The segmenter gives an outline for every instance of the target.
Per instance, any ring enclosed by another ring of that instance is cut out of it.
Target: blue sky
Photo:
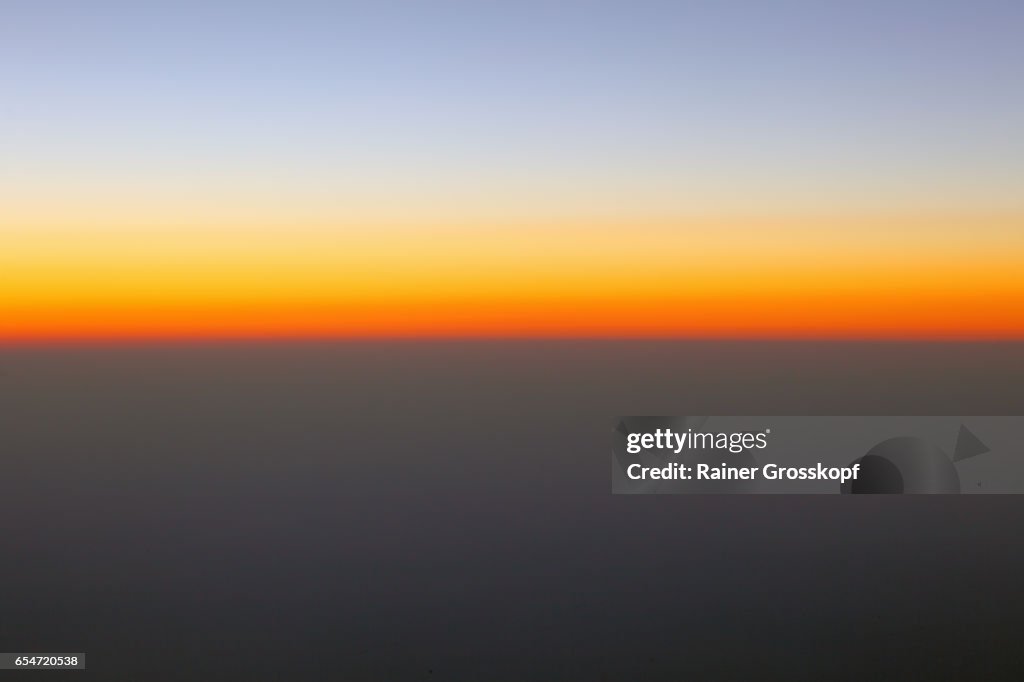
[[[4,84],[0,146],[6,150],[0,171],[12,187],[83,182],[104,191],[137,183],[245,188],[275,185],[297,196],[348,188],[378,196],[394,191],[500,202],[502,193],[542,201],[600,205],[616,192],[632,210],[674,211],[748,203],[790,207],[955,204],[1017,208],[1024,171],[1024,7],[1019,3],[777,3],[525,2],[259,3],[253,2],[95,3],[4,1],[0,26],[0,79]]]

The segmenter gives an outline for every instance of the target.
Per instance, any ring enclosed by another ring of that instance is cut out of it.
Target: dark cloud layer
[[[0,651],[87,651],[90,679],[651,680],[775,677],[1018,679],[1021,668],[1024,498],[1012,496],[865,498],[611,496],[607,453],[615,416],[625,414],[1020,414],[1024,408],[1024,344],[982,344],[543,341],[50,347],[0,349],[0,528],[4,544],[0,575]]]

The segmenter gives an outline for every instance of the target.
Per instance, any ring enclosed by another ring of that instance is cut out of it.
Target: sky
[[[1017,2],[374,2],[0,2],[0,339],[200,337],[569,336],[1024,338],[1024,6]]]

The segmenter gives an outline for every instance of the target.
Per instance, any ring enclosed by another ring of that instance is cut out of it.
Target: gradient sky
[[[0,339],[175,336],[666,335],[673,336],[1024,337],[1024,5],[1018,2],[787,3],[575,2],[30,2],[0,1]]]

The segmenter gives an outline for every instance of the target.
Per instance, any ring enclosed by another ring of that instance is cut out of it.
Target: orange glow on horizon
[[[520,337],[592,337],[878,338],[995,339],[1024,338],[1024,296],[1020,292],[949,294],[864,292],[843,294],[832,292],[779,295],[749,291],[738,293],[586,299],[549,297],[545,299],[470,298],[454,300],[316,302],[169,304],[50,306],[18,310],[0,320],[0,340],[215,338]]]
[[[616,337],[930,339],[1024,339],[1024,220],[1013,216],[968,218],[702,219],[605,225],[532,225],[483,229],[404,226],[373,230],[264,227],[254,230],[188,228],[179,230],[0,229],[0,342],[179,339]]]

